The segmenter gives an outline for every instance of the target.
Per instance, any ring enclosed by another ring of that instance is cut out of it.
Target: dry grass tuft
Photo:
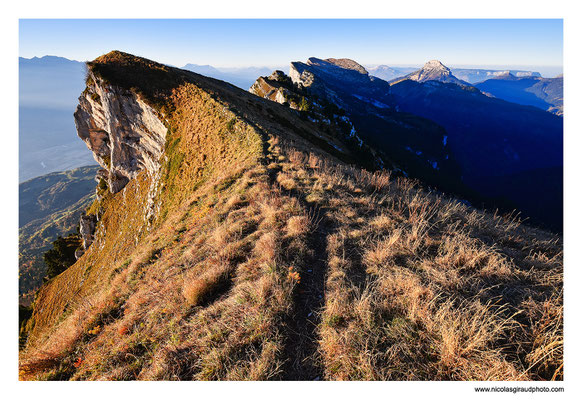
[[[287,224],[286,231],[287,229],[287,235],[292,236],[298,236],[306,234],[310,231],[311,227],[310,226],[310,222],[309,218],[305,215],[299,216],[294,216],[288,219]]]

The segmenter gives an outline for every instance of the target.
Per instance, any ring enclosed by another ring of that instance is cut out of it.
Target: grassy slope
[[[160,210],[156,221],[146,221],[144,208],[151,178],[144,174],[129,183],[124,191],[103,199],[104,214],[93,245],[76,264],[45,287],[36,299],[27,348],[21,354],[21,379],[330,379],[562,379],[562,256],[560,239],[500,217],[475,211],[457,202],[425,192],[412,181],[364,171],[344,164],[318,147],[320,132],[287,109],[211,79],[179,72],[155,64],[155,69],[169,75],[167,88],[137,90],[166,116],[170,129],[159,197]],[[134,71],[132,57],[111,52],[100,61],[126,72]],[[109,82],[125,85],[109,74]]]
[[[20,217],[19,240],[19,285],[20,301],[24,303],[30,303],[36,291],[42,283],[46,270],[42,257],[59,235],[64,236],[69,233],[74,232],[82,212],[93,201],[95,189],[94,177],[98,167],[90,166],[68,171],[49,174],[30,180],[19,185],[19,211]]]

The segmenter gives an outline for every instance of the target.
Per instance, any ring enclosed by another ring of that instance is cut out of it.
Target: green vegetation
[[[60,274],[76,262],[75,251],[80,247],[82,242],[78,234],[71,234],[71,235],[64,237],[59,236],[56,241],[53,242],[53,248],[49,250],[43,255],[43,259],[47,268],[46,280],[50,280]]]
[[[236,118],[231,118],[233,119],[229,120],[226,127],[228,131],[229,132],[233,133],[236,121]]]
[[[21,304],[19,304],[19,349],[23,348],[26,343],[26,330],[25,328],[26,324],[32,315],[32,308]]]
[[[111,168],[111,157],[110,155],[106,155],[101,158],[107,169]]]
[[[310,110],[310,106],[309,102],[304,98],[306,97],[302,97],[300,102],[299,105],[299,110],[303,112],[307,112]]]

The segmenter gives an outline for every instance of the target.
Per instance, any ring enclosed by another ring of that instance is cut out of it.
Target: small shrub
[[[75,251],[80,247],[82,242],[80,236],[76,234],[72,234],[64,238],[60,236],[53,243],[53,248],[49,250],[44,254],[43,258],[47,268],[47,274],[45,279],[49,280],[55,277],[64,271],[76,262]]]
[[[234,133],[234,127],[236,122],[236,118],[233,118],[229,120],[226,127],[227,127],[228,132]]]
[[[310,110],[310,106],[309,102],[304,98],[306,97],[302,97],[300,102],[299,105],[299,110],[303,112],[306,112]]]

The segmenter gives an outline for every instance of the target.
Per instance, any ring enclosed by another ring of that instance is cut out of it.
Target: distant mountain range
[[[411,71],[407,68],[396,69],[386,66],[374,67],[372,75],[377,76],[394,84],[407,79],[418,82],[437,81],[445,83],[453,83],[466,86],[474,86],[491,97],[495,97],[514,103],[533,106],[558,115],[563,115],[563,76],[552,78],[542,78],[539,72],[516,70],[450,69],[437,60],[431,60],[420,69]]]
[[[452,68],[451,70],[454,75],[460,79],[473,84],[489,79],[509,73],[513,74],[514,76],[521,77],[541,77],[541,73],[533,71],[517,70],[501,70],[479,69],[472,69]]]
[[[203,75],[228,82],[244,90],[248,90],[258,77],[270,73],[271,69],[267,67],[254,67],[232,68],[217,68],[210,65],[187,64],[181,68],[193,72]]]
[[[522,105],[485,95],[478,88],[433,80],[418,82],[411,79],[402,79],[391,85],[391,91],[400,110],[428,118],[444,127],[449,136],[448,143],[461,167],[464,183],[478,194],[474,199],[490,206],[521,210],[524,215],[560,231],[562,222],[562,191],[561,178],[563,162],[563,118],[537,108]],[[531,196],[531,192],[515,181],[535,183],[537,196]],[[518,82],[524,79],[534,79],[538,81],[543,78],[518,78],[509,81],[494,80],[498,82]]]
[[[473,84],[501,75],[508,72],[518,77],[541,77],[540,72],[521,70],[516,70],[512,69],[508,70],[480,69],[464,68],[450,68],[451,73],[457,78],[468,83]],[[418,67],[395,67],[384,65],[380,65],[368,68],[369,74],[385,80],[390,81],[404,76],[418,70]]]

